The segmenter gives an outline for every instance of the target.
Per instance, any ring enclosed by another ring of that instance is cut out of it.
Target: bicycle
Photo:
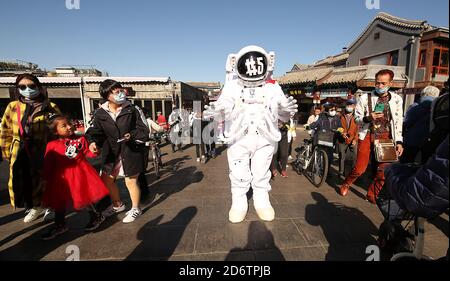
[[[300,175],[303,173],[314,186],[319,187],[322,185],[328,174],[329,162],[327,151],[328,148],[333,148],[334,145],[333,140],[333,136],[329,134],[319,134],[318,139],[318,143],[314,147],[312,139],[305,139],[304,144],[294,150],[297,153],[296,158],[292,164],[293,169]]]
[[[146,145],[150,147],[150,151],[152,158],[153,167],[155,172],[156,178],[159,179],[160,177],[160,170],[163,164],[162,165],[161,151],[159,147],[161,136],[159,135],[155,135],[149,139],[151,140],[147,142]]]

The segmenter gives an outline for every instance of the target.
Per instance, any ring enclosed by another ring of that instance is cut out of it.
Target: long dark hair
[[[39,96],[43,98],[46,98],[46,91],[43,87],[42,84],[37,77],[29,73],[25,73],[18,75],[15,82],[15,88],[16,96],[19,97],[18,85],[21,80],[26,79],[33,81],[33,82],[38,88],[40,92],[40,94]]]
[[[41,83],[37,77],[31,74],[27,73],[23,73],[23,74],[18,75],[16,79],[15,86],[18,87],[20,81],[24,79],[27,79],[33,81],[33,82],[37,87],[42,88],[42,84]]]

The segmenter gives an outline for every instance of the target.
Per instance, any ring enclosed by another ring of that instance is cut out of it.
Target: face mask
[[[336,111],[330,111],[329,114],[329,116],[334,117],[336,115]]]
[[[375,90],[378,95],[381,95],[387,93],[390,88],[388,87],[384,87],[386,88],[376,88]]]
[[[346,107],[346,112],[351,113],[355,110],[354,109],[353,107]]]
[[[125,92],[121,91],[117,94],[113,95],[114,102],[118,104],[123,104],[126,100],[126,96]]]
[[[40,93],[38,89],[31,89],[28,87],[24,90],[19,89],[19,94],[28,99],[32,99],[37,97],[39,94]]]

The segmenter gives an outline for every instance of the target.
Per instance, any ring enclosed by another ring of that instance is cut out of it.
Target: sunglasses
[[[25,85],[22,84],[17,86],[20,90],[24,91],[22,90],[26,90],[26,88],[29,88],[33,90],[37,89],[37,86],[34,84]]]

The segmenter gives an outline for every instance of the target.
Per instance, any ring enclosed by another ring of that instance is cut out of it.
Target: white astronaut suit
[[[277,142],[282,138],[277,125],[279,119],[283,121],[289,121],[291,114],[297,112],[296,100],[286,97],[281,88],[271,77],[273,70],[275,57],[273,52],[268,53],[262,48],[255,46],[249,46],[240,50],[238,54],[229,54],[226,66],[227,74],[227,79],[219,99],[206,107],[205,114],[211,116],[217,121],[225,120],[225,141],[229,146],[227,153],[229,168],[229,175],[231,183],[232,205],[229,214],[229,221],[235,224],[244,220],[248,209],[247,194],[251,186],[253,193],[253,201],[255,209],[261,220],[272,221],[275,215],[274,210],[270,203],[269,196],[271,174],[269,170],[273,155],[277,148]]]

